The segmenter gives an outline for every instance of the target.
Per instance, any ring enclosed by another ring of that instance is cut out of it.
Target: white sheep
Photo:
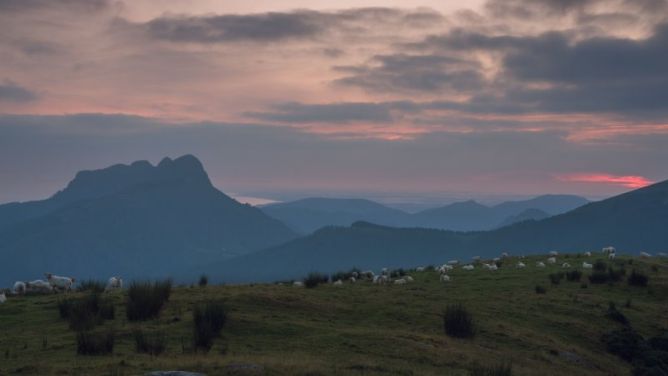
[[[497,257],[493,258],[494,263],[495,262],[497,262],[501,261],[501,258],[500,257]]]
[[[586,252],[584,252],[584,256],[587,257],[591,257],[592,253],[588,251]]]
[[[301,281],[294,281],[293,284],[293,286],[302,287],[304,286],[304,283]]]
[[[556,258],[554,257],[550,257],[547,259],[547,263],[550,264],[556,264]]]
[[[544,263],[540,261],[536,262],[536,267],[543,268],[545,267],[545,263]]]
[[[451,278],[450,277],[449,275],[445,274],[444,274],[440,276],[440,281],[443,282],[449,282]]]
[[[612,253],[616,253],[616,251],[615,247],[609,246],[608,247],[604,247],[602,250],[602,253],[607,254]]]
[[[473,255],[472,260],[476,262],[481,260],[481,256],[474,256]]]
[[[524,268],[527,266],[522,262],[518,262],[516,266],[518,268]]]
[[[406,280],[402,278],[403,279],[398,279],[394,281],[394,284],[401,285],[406,284],[407,282]]]
[[[572,266],[568,263],[563,263],[562,266],[562,268],[569,268]]]
[[[659,252],[658,251],[657,256],[662,257],[668,257],[668,254],[664,252]]]
[[[475,269],[474,265],[469,264],[467,265],[462,266],[462,269],[465,270],[473,270]]]
[[[608,253],[608,258],[611,260],[615,259],[616,255],[615,253],[610,253],[609,255]]]
[[[43,294],[50,293],[54,292],[54,288],[49,282],[42,280],[35,280],[26,283],[26,289],[28,292],[43,293]]]
[[[3,292],[4,293],[0,293],[0,304],[2,304],[6,302],[7,300],[5,293]]]
[[[388,275],[389,273],[388,268],[382,268],[381,271],[381,275]]]
[[[49,283],[56,289],[60,289],[64,291],[71,291],[72,287],[75,282],[75,278],[58,276],[50,273],[44,273]]]
[[[355,283],[356,281],[356,277],[352,276],[349,278],[349,280],[351,283]]]
[[[404,279],[408,282],[413,282],[414,280],[412,276],[407,275],[407,276],[404,277]]]
[[[550,251],[549,254],[551,256],[558,256],[559,252],[558,254],[558,251]]]
[[[447,262],[448,265],[452,265],[452,266],[460,264],[459,263],[459,261],[457,260],[451,260]]]
[[[502,258],[506,258],[509,257],[509,253],[507,252],[503,252],[501,255]]]
[[[366,271],[362,271],[360,275],[365,278],[372,279],[376,276],[375,275],[373,271],[368,270]]]
[[[334,282],[333,285],[339,286],[344,284],[343,283],[342,280],[338,280]]]
[[[17,295],[25,294],[27,290],[26,283],[21,281],[18,281],[14,283],[13,288],[13,293]]]
[[[425,271],[425,267],[421,266],[419,267],[417,267],[416,270],[418,272],[423,272]]]
[[[650,258],[651,256],[652,255],[646,252],[640,252],[640,257],[643,258]]]
[[[359,278],[359,273],[357,271],[353,271],[351,274],[354,279],[355,277],[355,279]]]
[[[115,290],[121,290],[123,287],[123,279],[117,276],[113,277],[109,278],[108,282],[105,288],[105,292],[109,292]]]
[[[582,265],[583,268],[586,269],[591,269],[593,268],[593,264],[585,262],[583,262]]]

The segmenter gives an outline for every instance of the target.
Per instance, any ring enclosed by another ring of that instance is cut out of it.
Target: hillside
[[[512,362],[512,376],[544,375],[549,376],[574,375],[631,375],[631,365],[606,351],[601,336],[623,326],[606,316],[609,302],[613,302],[636,330],[647,339],[668,329],[665,317],[668,299],[668,262],[664,259],[643,260],[620,257],[615,263],[646,272],[650,279],[648,287],[629,286],[623,281],[613,284],[589,284],[585,273],[580,283],[564,280],[558,285],[550,285],[548,274],[563,270],[558,265],[542,269],[533,267],[536,260],[544,260],[546,255],[522,260],[529,266],[525,269],[515,269],[516,259],[507,260],[496,273],[480,269],[472,271],[454,270],[449,283],[439,282],[437,272],[410,272],[416,281],[406,285],[374,285],[365,281],[341,286],[323,285],[310,289],[284,285],[237,285],[176,288],[158,320],[129,324],[125,317],[123,293],[112,293],[117,317],[95,330],[102,332],[107,328],[115,328],[116,338],[113,355],[76,356],[75,334],[58,315],[57,296],[12,297],[0,307],[0,320],[2,324],[0,374],[44,375],[48,374],[117,375],[138,375],[157,370],[188,370],[213,375],[468,375],[476,365],[491,366]],[[191,352],[192,308],[196,302],[223,300],[228,312],[228,323],[208,354]],[[473,315],[476,333],[472,339],[457,339],[445,335],[441,316],[447,305],[461,302]],[[138,327],[152,333],[161,332],[166,334],[166,353],[156,356],[136,353],[132,332]],[[563,254],[559,260],[576,264],[597,259]],[[546,286],[547,294],[535,294],[535,285]]]
[[[668,182],[660,183],[605,200],[588,204],[569,212],[538,221],[527,221],[493,231],[475,232],[456,232],[428,229],[405,228],[401,229],[359,222],[349,227],[333,227],[320,230],[311,235],[256,253],[232,260],[225,264],[216,265],[214,276],[233,281],[263,280],[292,277],[310,271],[320,271],[327,272],[354,267],[364,268],[393,267],[398,265],[415,266],[421,263],[436,263],[443,259],[468,258],[474,255],[492,257],[504,251],[510,251],[516,254],[535,254],[553,250],[576,252],[599,249],[611,244],[621,250],[658,252],[668,249]],[[213,267],[204,269],[213,272]]]
[[[267,216],[258,209],[238,203],[212,186],[200,162],[193,156],[185,156],[174,160],[165,159],[156,166],[140,161],[129,166],[117,165],[107,169],[79,173],[66,189],[43,202],[11,205],[12,212],[24,219],[12,222],[5,220],[5,228],[0,230],[0,256],[5,262],[0,263],[0,283],[7,285],[15,280],[35,279],[48,271],[85,278],[102,275],[144,276],[149,277],[169,275],[193,265],[226,259],[287,241],[296,236],[285,225]]]
[[[355,222],[360,221],[395,227],[419,227],[460,231],[474,231],[489,230],[527,219],[541,219],[545,217],[536,215],[536,211],[544,212],[547,216],[560,214],[588,203],[583,197],[568,195],[543,195],[528,200],[504,202],[493,206],[488,206],[472,201],[459,202],[410,214],[369,200],[357,199],[311,198],[263,206],[262,210],[269,215],[287,224],[297,232],[303,234],[309,234],[318,229],[327,226],[348,226]],[[525,214],[531,210],[535,211],[531,217]]]

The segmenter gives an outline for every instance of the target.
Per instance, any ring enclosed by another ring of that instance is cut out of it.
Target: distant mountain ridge
[[[544,195],[527,200],[506,202],[492,206],[483,205],[472,200],[450,204],[442,207],[424,210],[414,214],[410,214],[397,209],[390,208],[374,201],[358,199],[310,198],[289,202],[266,205],[261,208],[267,214],[282,221],[299,233],[307,234],[325,226],[348,226],[357,221],[365,221],[378,224],[397,227],[419,227],[463,231],[476,231],[489,230],[524,220],[545,218],[537,212],[545,213],[549,216],[563,213],[588,203],[587,199],[572,195]],[[518,216],[525,211],[525,216]],[[530,209],[538,211],[526,212]]]
[[[13,279],[37,278],[47,271],[74,275],[80,278],[89,277],[103,278],[118,274],[128,277],[146,278],[170,275],[187,267],[209,261],[218,261],[261,249],[293,239],[297,235],[281,222],[267,216],[259,209],[239,203],[213,187],[203,167],[197,158],[188,155],[175,159],[164,158],[156,167],[144,161],[126,165],[116,165],[100,170],[79,172],[68,186],[47,200],[34,202],[0,205],[0,260],[0,282],[8,283]]]

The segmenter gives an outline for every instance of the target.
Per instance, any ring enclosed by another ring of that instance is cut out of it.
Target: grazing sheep
[[[3,292],[4,293],[0,293],[0,304],[5,303],[7,299],[5,293]]]
[[[550,251],[549,254],[551,256],[558,256],[559,252],[558,254],[558,251]]]
[[[556,263],[556,259],[555,257],[551,257],[547,259],[547,263],[550,264],[554,264]]]
[[[334,282],[333,285],[340,286],[338,285],[343,285],[343,284],[342,280],[338,280]]]
[[[453,265],[458,265],[459,263],[459,261],[457,260],[451,260],[446,264],[450,265],[455,266]]]
[[[294,281],[293,284],[293,286],[302,287],[304,286],[303,282],[301,281]]]
[[[365,271],[361,272],[360,276],[364,278],[371,279],[373,279],[375,276],[374,272],[369,270],[367,271]]]
[[[584,256],[589,257],[591,257],[592,253],[588,251],[584,253]]]
[[[116,276],[109,278],[108,282],[105,288],[105,292],[109,292],[115,290],[121,290],[123,286],[123,281],[120,277]]]
[[[21,281],[17,281],[13,286],[13,293],[17,295],[21,295],[26,293],[27,287],[26,288],[26,283]]]
[[[75,282],[75,278],[58,276],[50,273],[44,273],[49,283],[56,289],[60,289],[64,291],[71,291],[72,287]]]
[[[593,264],[585,262],[583,262],[582,265],[583,268],[586,269],[591,269],[593,268]]]
[[[359,273],[357,271],[353,271],[351,274],[353,279],[354,277],[355,279],[359,278]]]
[[[382,268],[381,271],[381,275],[388,275],[389,273],[388,268]]]
[[[616,253],[616,251],[615,247],[609,246],[608,247],[604,247],[602,250],[602,253],[607,254],[612,253]]]
[[[394,284],[401,285],[406,284],[407,282],[406,280],[402,278],[403,279],[398,279],[394,281]]]
[[[527,266],[522,262],[518,262],[516,266],[518,268],[524,268]]]
[[[545,267],[545,263],[544,263],[540,261],[536,262],[536,267],[543,268]]]
[[[443,269],[447,271],[452,270],[454,269],[452,265],[446,264],[442,266]]]
[[[509,257],[509,253],[507,252],[503,252],[501,255],[502,258],[506,258]]]
[[[349,279],[351,283],[355,283],[356,282],[356,278],[353,276],[351,277],[349,278],[351,279]]]
[[[484,263],[483,266],[485,269],[490,270],[498,270],[498,268],[496,264],[490,264]]]
[[[640,252],[640,257],[643,258],[649,258],[652,256],[649,253],[645,252]]]
[[[443,282],[449,282],[451,278],[450,277],[449,275],[445,274],[444,274],[440,276],[440,281]]]
[[[405,276],[404,279],[408,282],[412,282],[415,280],[410,276]]]
[[[42,280],[35,280],[26,283],[26,291],[28,292],[41,293],[43,294],[50,293],[54,292],[54,288],[49,282]]]
[[[562,266],[562,268],[569,268],[572,266],[568,263],[563,263]]]
[[[425,267],[421,266],[419,267],[417,267],[416,270],[418,272],[423,272],[425,271]]]
[[[494,263],[495,262],[497,262],[501,261],[501,258],[500,257],[497,257],[493,258]]]
[[[473,259],[471,260],[475,261],[479,261],[481,260],[481,256],[475,256],[471,258]]]
[[[473,270],[475,269],[474,265],[469,264],[467,265],[462,266],[462,269],[467,270]]]
[[[615,259],[616,255],[615,253],[610,253],[608,256],[609,259],[611,260]]]

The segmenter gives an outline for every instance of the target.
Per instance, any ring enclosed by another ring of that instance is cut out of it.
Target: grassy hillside
[[[506,260],[499,271],[457,269],[451,272],[452,282],[441,283],[437,272],[410,272],[416,281],[406,285],[374,285],[360,282],[341,286],[323,285],[310,289],[288,285],[263,284],[175,288],[169,301],[157,320],[130,324],[125,318],[124,293],[111,293],[116,306],[116,317],[94,330],[100,331],[113,327],[117,336],[113,356],[76,356],[75,334],[58,315],[57,296],[12,297],[0,307],[0,374],[136,375],[153,370],[177,369],[203,372],[209,374],[328,375],[332,374],[387,375],[468,375],[475,365],[494,365],[512,361],[513,375],[576,375],[625,375],[631,372],[630,364],[605,351],[600,335],[622,326],[605,316],[609,301],[613,302],[643,336],[650,337],[668,329],[668,259],[619,258],[616,263],[625,265],[627,272],[634,268],[644,271],[649,277],[648,287],[632,287],[624,281],[613,284],[590,284],[584,274],[585,289],[580,282],[561,281],[559,285],[551,285],[548,274],[563,270],[558,265],[539,270],[533,265],[546,257],[525,258],[526,269],[515,269],[516,259]],[[208,355],[191,353],[192,305],[207,300],[223,300],[228,310],[228,322]],[[474,339],[456,339],[444,335],[442,312],[451,303],[462,303],[474,316],[476,332]],[[155,357],[136,353],[132,330],[139,327],[147,331],[163,330],[167,339],[166,353]],[[564,254],[559,261],[579,265],[585,260],[592,262],[598,258]],[[545,286],[547,294],[536,294],[535,285]]]

